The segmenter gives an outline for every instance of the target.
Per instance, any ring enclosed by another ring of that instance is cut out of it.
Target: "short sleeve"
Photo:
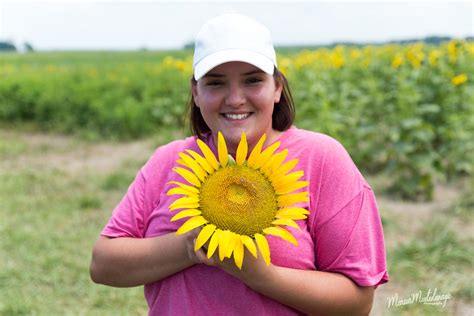
[[[335,140],[330,138],[324,138],[319,141],[319,147],[322,153],[313,160],[314,167],[312,171],[315,181],[311,181],[312,201],[311,205],[312,213],[309,220],[310,228],[314,244],[315,258],[315,266],[320,271],[334,272],[342,274],[348,277],[360,286],[376,286],[388,281],[388,275],[386,267],[386,257],[382,224],[374,193],[359,171],[343,146]]]
[[[315,248],[318,270],[341,273],[351,279],[360,286],[376,286],[387,282],[388,280],[383,232],[380,218],[374,194],[370,187],[363,185],[360,192],[330,219],[318,228]]]
[[[182,151],[186,148],[191,148],[190,144],[195,143],[194,138],[190,137],[183,140],[177,140],[157,148],[151,157],[139,171],[122,199],[115,208],[111,217],[103,230],[102,229],[101,235],[109,237],[123,237],[144,238],[154,211],[160,202],[162,192],[170,176],[170,173],[178,152]]]
[[[115,208],[111,217],[101,233],[102,236],[113,237],[127,237],[142,238],[144,235],[144,212],[144,197],[146,186],[146,180],[143,174],[143,170],[140,170],[132,183],[129,187],[126,194]]]

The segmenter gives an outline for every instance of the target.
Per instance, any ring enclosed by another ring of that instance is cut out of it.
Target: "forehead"
[[[235,61],[224,63],[215,67],[208,72],[204,77],[219,75],[228,75],[232,74],[245,75],[256,73],[265,73],[261,69],[251,64],[243,62]]]

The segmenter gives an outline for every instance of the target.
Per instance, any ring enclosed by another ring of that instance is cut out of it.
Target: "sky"
[[[372,0],[360,1],[303,1],[280,0],[240,1],[199,1],[195,0],[179,1],[146,0],[136,1],[86,0],[50,1],[16,0],[0,0],[0,40],[10,40],[18,46],[27,41],[37,50],[132,50],[145,48],[150,49],[178,49],[187,43],[191,43],[203,23],[210,18],[222,13],[239,12],[255,18],[267,26],[271,31],[275,45],[318,45],[344,41],[365,43],[416,38],[434,35],[457,37],[473,36],[474,1],[376,1]]]

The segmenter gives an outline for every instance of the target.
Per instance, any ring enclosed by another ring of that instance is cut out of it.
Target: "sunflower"
[[[298,180],[305,175],[303,171],[290,172],[298,162],[297,158],[284,163],[288,152],[287,148],[275,154],[281,142],[277,142],[262,151],[263,144],[266,138],[264,133],[248,157],[248,146],[245,133],[242,134],[237,150],[235,160],[228,153],[223,133],[218,132],[218,157],[216,157],[205,143],[196,139],[202,155],[192,150],[180,153],[177,163],[185,167],[176,167],[172,169],[185,179],[189,184],[174,181],[168,182],[177,185],[168,191],[167,195],[183,195],[169,206],[170,211],[180,210],[170,221],[190,218],[177,230],[177,234],[183,234],[198,227],[202,228],[195,242],[194,250],[198,251],[208,240],[207,257],[211,258],[218,248],[219,260],[233,256],[236,266],[241,270],[244,254],[244,247],[256,258],[258,247],[267,265],[270,265],[270,252],[266,236],[270,235],[277,236],[297,246],[297,240],[284,226],[300,229],[295,220],[305,219],[309,213],[306,209],[294,206],[296,203],[309,201],[307,191],[292,193],[294,191],[308,186],[308,182]]]

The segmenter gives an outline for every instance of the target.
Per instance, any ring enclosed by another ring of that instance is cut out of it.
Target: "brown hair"
[[[272,116],[272,128],[279,131],[285,131],[291,127],[295,118],[295,110],[294,103],[287,79],[279,70],[275,68],[273,76],[276,82],[283,86],[282,94],[279,102],[275,104]],[[192,134],[197,136],[200,138],[205,133],[210,131],[210,129],[204,120],[199,109],[195,104],[192,92],[191,91],[188,103],[188,112],[187,116],[189,119],[190,129]],[[194,85],[197,83],[193,76],[191,79],[191,84]]]

